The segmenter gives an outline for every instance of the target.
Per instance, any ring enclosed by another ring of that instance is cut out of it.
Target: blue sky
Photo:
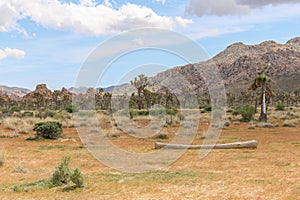
[[[253,0],[249,1],[243,0],[217,0],[213,1],[201,0],[146,0],[142,1],[134,0],[71,0],[67,1],[51,0],[34,0],[28,1],[0,0],[0,85],[19,86],[33,89],[37,83],[46,83],[50,89],[59,89],[64,86],[71,87],[75,84],[78,73],[88,57],[102,43],[121,33],[140,28],[161,28],[177,32],[194,40],[212,57],[234,42],[242,42],[246,44],[256,44],[266,40],[274,40],[279,43],[284,43],[292,37],[300,36],[300,0],[271,0],[267,1]],[[134,52],[117,60],[107,72],[98,85],[104,87],[124,82],[124,75],[129,74],[134,75],[144,70],[146,66],[150,68],[148,76],[171,67],[186,64],[185,60],[170,54],[159,51],[144,50]],[[133,69],[137,69],[135,73],[131,73]]]

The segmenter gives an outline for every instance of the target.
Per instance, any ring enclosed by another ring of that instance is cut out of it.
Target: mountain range
[[[300,37],[296,37],[283,44],[279,44],[273,41],[268,41],[255,45],[248,45],[241,43],[235,43],[231,45],[211,59],[206,61],[173,68],[157,74],[156,76],[148,78],[153,85],[162,83],[165,80],[170,80],[173,88],[178,88],[183,86],[188,83],[194,90],[200,93],[205,91],[206,86],[205,79],[201,73],[199,73],[199,68],[204,69],[209,69],[215,66],[218,70],[225,86],[227,91],[234,93],[242,90],[246,90],[249,85],[257,75],[260,70],[265,66],[269,66],[268,75],[272,82],[273,88],[278,91],[292,92],[300,89]],[[30,90],[22,88],[14,87],[0,86],[0,94],[6,94],[11,97],[17,98],[22,97],[30,92]],[[129,83],[117,86],[112,86],[104,88],[104,92],[119,91],[126,91],[126,88],[129,88]],[[178,73],[184,76],[187,81],[187,83],[171,78]],[[69,91],[74,92],[76,88],[70,88]],[[80,89],[86,91],[85,87]]]

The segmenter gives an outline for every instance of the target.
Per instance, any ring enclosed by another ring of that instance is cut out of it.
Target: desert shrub
[[[54,172],[52,176],[51,181],[54,186],[59,186],[63,184],[67,184],[69,182],[71,174],[71,167],[70,169],[71,158],[68,156],[67,156],[63,158],[61,163],[57,166],[55,171]]]
[[[278,103],[277,105],[276,103],[275,110],[277,111],[281,111],[285,110],[285,107],[283,103]]]
[[[282,126],[285,127],[296,127],[296,124],[292,121],[284,121]]]
[[[168,108],[167,107],[166,112],[168,115],[173,115],[174,116],[178,113],[178,109],[176,108]]]
[[[20,112],[20,108],[16,106],[14,106],[10,108],[10,111],[13,112]]]
[[[242,116],[242,121],[247,122],[251,121],[253,118],[253,116],[255,112],[255,108],[252,106],[248,105],[245,105],[238,107],[234,110],[233,115],[236,115],[241,114]]]
[[[168,135],[163,133],[161,133],[157,134],[154,138],[159,139],[168,139]]]
[[[26,111],[22,113],[22,117],[33,117],[34,115],[34,113],[30,111]]]
[[[77,167],[71,175],[70,178],[72,182],[76,185],[76,187],[80,188],[83,187],[83,183],[84,181],[83,176],[81,172]]]
[[[72,113],[77,111],[75,107],[71,104],[70,104],[66,106],[65,109],[68,113]]]
[[[69,182],[70,181],[74,183],[76,187],[83,187],[84,178],[80,170],[77,168],[73,171],[71,168],[71,160],[70,156],[67,156],[63,158],[61,163],[57,166],[55,171],[54,172],[50,181],[53,185],[54,186],[59,186],[64,184],[68,184]]]
[[[132,116],[148,116],[149,114],[149,110],[131,110],[130,112]]]
[[[258,127],[263,128],[274,128],[275,126],[271,123],[267,123],[264,122],[257,124]]]
[[[52,121],[48,121],[46,122],[42,122],[36,123],[33,130],[36,131],[36,137],[38,138],[53,139],[57,139],[61,137],[62,137],[63,130],[62,129],[62,124],[58,122]]]
[[[200,104],[199,109],[203,109],[208,112],[212,111],[212,109],[211,105],[201,105]]]

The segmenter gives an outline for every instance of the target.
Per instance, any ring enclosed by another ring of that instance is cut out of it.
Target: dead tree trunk
[[[259,143],[255,140],[251,140],[253,141],[239,142],[223,144],[207,145],[192,145],[174,144],[169,144],[157,142],[155,142],[155,149],[163,148],[178,149],[234,149],[253,148],[257,148],[258,144]]]

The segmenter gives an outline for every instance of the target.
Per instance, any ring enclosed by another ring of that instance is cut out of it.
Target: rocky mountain
[[[107,87],[103,88],[103,91],[106,92],[111,92],[115,89],[120,88],[122,88],[130,84],[126,83],[124,83],[124,84],[112,86]]]
[[[37,98],[37,94],[43,96],[41,97],[51,99],[53,98],[53,94],[52,91],[47,88],[46,84],[39,84],[37,85],[35,90],[27,94],[22,98],[25,99],[32,99]]]
[[[10,97],[15,98],[21,98],[30,92],[30,90],[25,88],[15,87],[7,87],[9,86],[0,85],[0,94],[5,94]]]
[[[234,93],[242,91],[242,90],[247,91],[247,88],[257,75],[258,72],[265,66],[269,66],[268,74],[271,79],[274,90],[292,92],[300,89],[300,36],[299,37],[289,40],[286,44],[279,44],[273,41],[268,41],[255,45],[246,45],[242,43],[236,43],[229,46],[223,51],[211,59],[207,61],[185,66],[173,68],[158,74],[150,79],[155,84],[159,84],[165,80],[170,80],[175,90],[188,82],[194,90],[201,93],[206,91],[205,73],[201,74],[201,70],[208,71],[214,66],[216,66],[227,90]],[[177,74],[181,74],[186,81],[179,81],[173,78]]]

